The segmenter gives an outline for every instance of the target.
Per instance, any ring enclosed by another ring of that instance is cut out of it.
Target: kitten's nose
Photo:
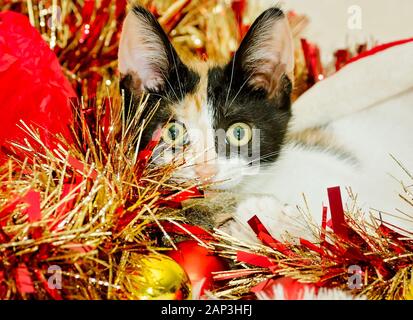
[[[199,178],[204,182],[210,182],[210,181],[217,173],[218,172],[216,166],[210,164],[206,164],[204,163],[202,164],[197,164],[195,167],[195,171]]]

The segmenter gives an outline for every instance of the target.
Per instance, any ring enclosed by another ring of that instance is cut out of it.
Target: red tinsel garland
[[[344,214],[341,195],[339,187],[328,188],[329,206],[332,220],[322,224],[320,232],[321,244],[316,244],[301,238],[299,245],[283,243],[272,237],[260,220],[255,216],[248,222],[262,244],[282,254],[283,258],[276,259],[264,254],[240,250],[236,252],[236,261],[255,267],[262,268],[261,273],[273,276],[249,288],[251,293],[266,293],[271,296],[272,288],[276,285],[282,285],[286,293],[295,299],[300,298],[300,293],[304,287],[315,288],[326,288],[343,287],[342,278],[348,277],[349,267],[356,266],[362,283],[353,290],[354,294],[363,293],[362,286],[370,283],[370,277],[378,277],[384,283],[393,279],[398,272],[413,266],[412,255],[407,253],[413,251],[413,241],[382,224],[376,230],[378,239],[371,238],[368,234],[354,228],[360,224]],[[292,264],[297,271],[295,276],[300,280],[300,270],[309,269],[315,261],[304,257],[312,254],[321,264],[322,274],[317,281],[306,284],[300,284],[295,280],[287,276],[286,278],[280,277],[287,265]],[[215,277],[220,280],[236,279],[248,276],[248,269],[233,270],[230,274],[225,272]],[[399,297],[407,294],[405,286],[401,286],[392,294]],[[397,258],[397,264],[392,263],[389,257]],[[326,230],[327,225],[331,226],[332,232]],[[329,240],[325,240],[326,233],[330,235]],[[382,241],[380,247],[378,240]],[[324,207],[323,213],[327,212]]]

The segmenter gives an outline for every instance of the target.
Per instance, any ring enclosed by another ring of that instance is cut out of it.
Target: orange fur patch
[[[189,67],[200,75],[200,80],[193,94],[187,94],[179,104],[172,106],[172,110],[177,120],[182,121],[188,130],[198,129],[203,136],[196,137],[196,141],[192,146],[192,151],[197,158],[196,162],[199,164],[204,164],[216,158],[213,135],[209,131],[213,128],[210,128],[210,119],[208,118],[207,101],[208,71],[211,64],[206,62],[196,62]]]
[[[180,116],[185,120],[194,121],[199,113],[202,111],[203,106],[205,106],[207,102],[208,71],[210,66],[209,62],[205,62],[196,60],[189,65],[191,69],[192,69],[200,75],[200,80],[194,93],[188,95],[184,97],[184,100],[177,105],[173,107],[174,113]]]

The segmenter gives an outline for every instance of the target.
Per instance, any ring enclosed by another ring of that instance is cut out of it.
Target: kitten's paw
[[[237,208],[236,213],[235,220],[236,220],[242,223],[246,223],[255,215],[264,223],[268,220],[278,220],[277,216],[282,214],[284,207],[279,201],[272,197],[268,196],[264,196],[262,197],[252,197],[240,203]]]
[[[248,221],[254,216],[256,215],[274,238],[282,241],[287,232],[292,238],[304,237],[309,239],[310,233],[301,214],[296,208],[281,203],[273,197],[267,196],[261,197],[252,197],[240,203],[237,208],[234,218],[234,221],[231,222],[225,227],[225,231],[229,233],[235,237],[247,240],[256,240],[256,236],[248,225]]]

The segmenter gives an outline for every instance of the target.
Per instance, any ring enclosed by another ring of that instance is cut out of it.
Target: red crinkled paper
[[[65,137],[69,137],[68,125],[73,117],[69,103],[69,97],[77,96],[64,75],[58,60],[36,29],[31,26],[27,17],[17,13],[5,11],[0,13],[0,115],[1,119],[0,132],[0,164],[6,159],[5,150],[9,148],[8,141],[20,141],[27,136],[17,125],[21,119],[27,124],[38,126],[45,129],[51,135],[43,133],[43,141],[50,148],[53,134],[62,133]]]

